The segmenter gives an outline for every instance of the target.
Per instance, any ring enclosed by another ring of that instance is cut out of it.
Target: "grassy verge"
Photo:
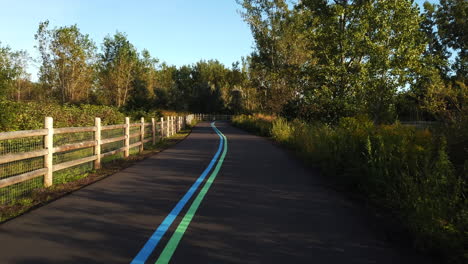
[[[357,194],[368,202],[391,213],[392,221],[406,230],[413,246],[441,259],[447,263],[468,263],[468,204],[466,198],[466,175],[468,171],[468,162],[455,153],[447,149],[447,141],[443,134],[432,132],[426,129],[418,129],[398,124],[377,126],[365,118],[344,118],[336,125],[332,126],[324,124],[309,124],[297,120],[289,122],[281,118],[261,115],[238,116],[233,119],[234,125],[264,136],[269,137],[299,154],[309,164],[320,167],[322,174],[349,192]]]
[[[74,170],[68,172],[67,182],[58,183],[48,188],[38,188],[28,195],[8,205],[0,205],[0,223],[10,220],[33,209],[40,207],[67,194],[77,190],[111,175],[140,161],[150,156],[174,145],[186,138],[190,133],[192,129],[186,129],[171,137],[160,141],[154,146],[150,144],[145,145],[145,149],[141,155],[132,155],[126,159],[115,157],[107,157],[103,162],[101,169],[85,173]]]

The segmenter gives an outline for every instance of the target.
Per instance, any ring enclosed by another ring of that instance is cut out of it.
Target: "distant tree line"
[[[169,65],[151,56],[148,50],[138,51],[123,32],[119,32],[105,37],[99,49],[89,35],[81,33],[77,25],[51,28],[48,21],[40,23],[35,37],[40,55],[39,81],[33,83],[27,71],[28,65],[33,61],[25,51],[14,51],[9,47],[0,45],[0,96],[3,100],[47,102],[51,101],[63,104],[91,104],[113,106],[127,111],[159,109],[169,109],[177,111],[235,113],[242,111],[242,96],[240,92],[248,83],[246,64],[234,63],[230,69],[217,60],[201,61],[194,64],[178,67]]]

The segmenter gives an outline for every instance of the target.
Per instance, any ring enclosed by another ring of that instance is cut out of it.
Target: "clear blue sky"
[[[112,0],[0,0],[2,8],[0,19],[0,40],[3,45],[8,45],[15,50],[27,50],[35,59],[38,54],[34,46],[36,44],[34,38],[39,22],[49,20],[52,27],[77,24],[82,32],[90,35],[99,47],[105,35],[121,31],[127,33],[129,40],[140,50],[147,48],[153,56],[170,64],[181,65],[193,63],[201,59],[217,59],[229,67],[232,63],[249,54],[253,45],[253,40],[249,28],[237,12],[240,8],[234,0]],[[34,65],[30,69],[35,81],[38,66]],[[425,0],[416,0],[417,4],[422,4]]]

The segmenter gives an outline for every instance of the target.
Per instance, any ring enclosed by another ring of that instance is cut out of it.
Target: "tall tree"
[[[134,72],[138,62],[138,54],[136,48],[130,42],[125,34],[118,31],[113,37],[109,36],[105,37],[102,47],[103,51],[99,59],[99,70],[100,82],[108,101],[107,103],[118,107],[122,107],[126,104],[133,87],[132,83],[134,80]]]
[[[416,6],[410,0],[394,1],[355,1],[347,0],[325,1],[309,1],[305,0],[298,7],[299,14],[307,16],[311,26],[310,30],[316,34],[311,35],[310,48],[314,50],[319,63],[309,68],[314,84],[308,96],[312,103],[317,98],[327,106],[320,110],[325,110],[325,115],[318,113],[332,120],[341,116],[352,115],[359,113],[368,113],[377,123],[391,119],[393,115],[395,95],[398,89],[402,89],[409,84],[419,58],[422,54],[425,46],[420,42],[422,35],[419,30],[419,12]]]
[[[95,58],[95,45],[87,34],[82,34],[76,25],[51,29],[48,28],[50,22],[46,21],[40,23],[35,38],[38,42],[38,48],[41,55],[42,62],[40,70],[40,80],[53,94],[57,95],[62,103],[70,102],[74,103],[88,100],[93,82],[93,74]]]
[[[8,47],[2,47],[0,42],[0,96],[13,99],[20,101],[25,89],[29,89],[29,95],[31,87],[30,75],[27,71],[28,64],[30,59],[26,51],[22,50],[18,51],[13,51]]]
[[[134,79],[132,84],[133,88],[133,91],[130,96],[127,105],[127,109],[135,109],[139,108],[144,109],[149,109],[155,107],[151,104],[154,102],[156,81],[156,66],[159,60],[152,58],[148,50],[143,50],[140,55],[134,71]]]
[[[18,101],[22,101],[22,95],[27,92],[28,97],[30,97],[32,85],[30,81],[30,75],[27,71],[28,64],[31,59],[26,51],[17,51],[11,54],[14,73],[14,86],[15,91],[12,97]]]
[[[308,78],[304,71],[304,65],[314,64],[312,53],[314,52],[306,47],[306,39],[307,33],[304,28],[305,22],[302,17],[296,16],[286,0],[245,0],[237,2],[244,8],[243,14],[244,19],[250,26],[255,42],[255,49],[250,57],[250,77],[253,83],[258,87],[261,98],[260,104],[263,111],[268,111],[279,112],[287,101],[297,97],[301,94]]]
[[[175,77],[178,69],[174,66],[170,66],[165,63],[161,63],[158,68],[155,74],[155,87],[154,94],[155,92],[154,106],[161,108],[168,108],[171,101],[170,97],[172,93],[173,89],[175,89],[176,84]]]

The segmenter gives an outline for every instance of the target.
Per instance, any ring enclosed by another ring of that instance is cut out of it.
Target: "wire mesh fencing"
[[[44,149],[44,145],[43,136],[35,136],[33,137],[27,137],[4,140],[0,140],[0,156],[3,156]],[[44,157],[33,157],[35,158],[30,158],[8,162],[0,164],[0,180],[5,179],[33,171],[44,167]],[[14,184],[0,189],[0,204],[10,203],[17,200],[37,187],[42,185],[43,179],[34,179]]]

